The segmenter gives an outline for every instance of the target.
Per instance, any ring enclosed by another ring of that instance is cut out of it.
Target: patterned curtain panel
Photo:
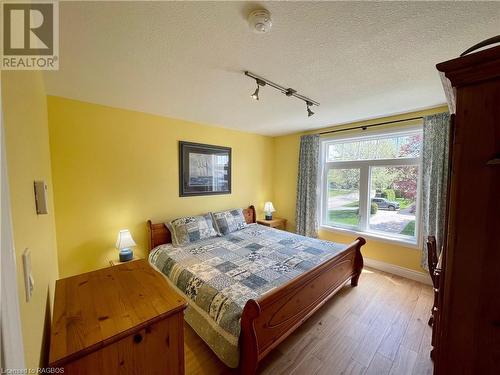
[[[423,222],[423,230],[424,240],[430,235],[435,236],[437,248],[439,253],[443,244],[444,232],[447,186],[448,181],[450,120],[450,116],[447,112],[424,117],[423,136],[423,183],[422,190],[423,212],[422,216]],[[422,257],[421,263],[423,268],[428,270],[427,253],[427,249],[424,241]]]
[[[301,235],[308,236],[316,238],[318,233],[317,208],[317,198],[318,194],[317,189],[319,163],[320,137],[317,135],[307,135],[301,137],[298,174],[296,209],[296,232]]]

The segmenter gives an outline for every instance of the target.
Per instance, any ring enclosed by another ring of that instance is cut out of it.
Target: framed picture
[[[221,194],[231,194],[231,148],[218,146],[179,141],[179,197]]]

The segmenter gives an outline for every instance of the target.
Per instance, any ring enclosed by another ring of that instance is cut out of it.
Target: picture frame
[[[183,141],[179,141],[179,197],[210,195],[231,194],[231,157],[232,149],[228,147],[196,143]]]

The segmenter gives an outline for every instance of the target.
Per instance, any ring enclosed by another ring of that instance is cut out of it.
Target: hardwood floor
[[[259,373],[265,375],[284,374],[288,375],[311,374],[395,374],[399,375],[414,374],[432,374],[433,367],[429,355],[431,348],[431,329],[427,324],[433,299],[432,290],[430,286],[379,271],[365,268],[360,278],[359,287],[353,288],[348,284],[335,296],[265,359],[259,369]],[[185,342],[186,374],[238,374],[236,370],[229,369],[220,361],[190,327],[185,325]]]

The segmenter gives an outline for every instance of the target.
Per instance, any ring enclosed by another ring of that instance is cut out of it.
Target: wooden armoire
[[[444,74],[451,85],[455,111],[452,135],[451,154],[451,169],[448,199],[447,230],[444,246],[436,319],[434,323],[434,373],[442,375],[477,374],[500,374],[500,46],[438,64],[437,69]]]

